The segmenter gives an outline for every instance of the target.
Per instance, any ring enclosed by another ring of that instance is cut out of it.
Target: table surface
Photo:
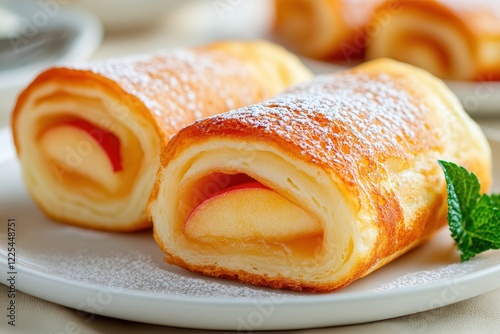
[[[225,17],[220,15],[212,6],[216,1],[205,1],[204,4],[194,2],[165,15],[163,20],[146,29],[134,32],[106,34],[102,44],[91,59],[100,59],[157,50],[163,48],[186,46],[206,43],[214,39],[258,38],[267,28],[269,22],[264,18],[252,21],[247,19],[244,23],[237,16],[249,10],[235,1],[229,2],[234,7],[226,7]],[[433,333],[498,333],[500,326],[500,290],[495,290],[474,298],[437,309],[392,319],[372,323],[350,326],[296,331],[302,333]],[[18,291],[16,298],[17,308],[16,327],[9,326],[4,318],[0,322],[0,333],[141,333],[215,333],[212,331],[204,331],[174,328],[137,323],[99,316],[84,317],[75,310],[48,302]],[[498,129],[500,137],[500,119],[478,119],[481,125]],[[0,299],[3,310],[7,294],[7,286],[0,285]],[[295,331],[278,331],[273,333],[290,333]]]

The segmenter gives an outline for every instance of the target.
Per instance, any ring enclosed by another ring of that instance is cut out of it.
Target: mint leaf
[[[453,163],[442,161],[438,161],[444,172],[447,185],[448,199],[448,223],[452,236],[460,249],[465,233],[467,225],[471,225],[470,221],[471,219],[470,214],[475,206],[479,197],[479,191],[480,187],[478,179],[475,175],[470,173],[464,168],[460,167]]]
[[[462,247],[461,252],[461,258],[463,262],[478,254],[491,249],[500,249],[500,209],[494,206],[491,198],[486,195],[480,196],[480,198],[476,206],[471,213],[472,226],[466,226],[467,233],[464,235],[462,243],[467,247]]]
[[[464,168],[453,163],[439,160],[439,163],[444,172],[447,185],[448,199],[448,223],[451,234],[457,245],[457,247],[461,254],[461,262],[466,261],[478,254],[491,249],[500,249],[500,195],[480,195],[480,183],[475,174],[469,172]]]
[[[491,195],[492,202],[493,206],[498,207],[496,208],[500,208],[500,194],[495,194],[497,195]]]

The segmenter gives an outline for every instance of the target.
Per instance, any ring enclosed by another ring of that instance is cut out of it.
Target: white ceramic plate
[[[88,58],[97,48],[101,43],[103,32],[101,23],[94,15],[87,11],[58,1],[28,1],[6,0],[4,4],[19,16],[23,27],[18,33],[18,37],[10,39],[11,45],[15,45],[19,50],[24,47],[31,47],[30,43],[38,43],[39,40],[32,36],[36,32],[41,32],[49,30],[57,30],[71,32],[72,39],[68,40],[61,39],[61,43],[53,43],[51,53],[41,52],[39,48],[34,48],[34,53],[30,62],[7,70],[0,70],[0,124],[4,124],[13,106],[16,98],[21,89],[25,86],[40,72],[45,68],[52,65],[69,61],[82,60]],[[37,53],[41,57],[36,57]]]
[[[500,81],[480,81],[476,82],[456,81],[445,81],[448,86],[457,96],[468,113],[473,116],[500,116]],[[339,65],[315,60],[307,58],[302,58],[305,64],[316,74],[323,74],[348,69],[350,66]]]
[[[3,284],[7,284],[8,272],[15,272],[16,288],[29,294],[77,309],[77,316],[91,319],[89,312],[129,320],[162,325],[221,330],[282,330],[352,324],[384,319],[427,310],[464,300],[500,287],[500,251],[489,251],[464,264],[460,262],[448,230],[444,229],[425,245],[412,251],[368,276],[337,292],[328,294],[314,294],[275,290],[245,285],[239,283],[197,275],[164,263],[161,252],[153,240],[150,231],[136,234],[109,233],[87,230],[55,223],[43,215],[28,196],[20,176],[20,169],[14,157],[9,131],[3,129],[0,133],[0,270]],[[7,263],[7,222],[10,217],[16,220],[16,262],[10,269]],[[500,153],[500,140],[490,140],[494,152]],[[496,179],[500,181],[500,170],[496,169]],[[495,165],[499,167],[500,157],[496,156]],[[498,182],[493,190],[500,191]]]

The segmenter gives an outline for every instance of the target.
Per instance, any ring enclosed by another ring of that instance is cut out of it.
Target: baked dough
[[[438,164],[438,159],[455,162],[476,173],[485,192],[491,183],[491,160],[489,146],[480,129],[467,115],[456,98],[441,81],[420,69],[390,60],[382,59],[367,63],[348,71],[322,76],[291,89],[270,100],[204,119],[181,130],[162,153],[161,166],[148,206],[149,215],[153,222],[155,239],[165,254],[167,262],[200,273],[278,288],[327,292],[339,289],[366,275],[427,240],[448,221],[444,176]]]
[[[377,33],[368,35],[366,54],[367,59],[375,59],[381,57],[388,57],[424,68],[440,78],[455,80],[470,80],[491,81],[500,79],[500,7],[498,2],[486,0],[474,1],[434,0],[398,0],[397,5],[397,10],[390,10],[389,6],[395,6],[389,0],[376,9],[371,18],[371,25],[375,26],[379,21]]]
[[[260,101],[273,95],[296,83],[309,79],[311,75],[295,56],[278,46],[267,42],[222,42],[191,49],[177,49],[149,55],[141,55],[62,67],[51,68],[40,74],[20,95],[12,117],[13,134],[26,185],[31,195],[42,211],[55,220],[90,228],[118,231],[133,231],[152,226],[147,219],[145,209],[159,163],[159,151],[179,129],[197,119]]]
[[[274,34],[279,41],[299,54],[315,59],[328,60],[341,60],[350,61],[362,59],[365,53],[365,40],[367,32],[367,25],[371,18],[372,10],[384,0],[275,0],[275,7]]]

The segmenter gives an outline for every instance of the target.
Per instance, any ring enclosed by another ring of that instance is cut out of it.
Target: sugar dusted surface
[[[20,278],[25,282],[33,277],[63,280],[60,293],[64,293],[66,287],[71,286],[83,289],[90,286],[100,289],[108,289],[119,294],[130,292],[145,298],[153,296],[169,300],[174,297],[183,299],[198,298],[232,300],[247,303],[254,308],[253,302],[268,300],[288,302],[306,301],[310,298],[326,298],[333,304],[339,301],[338,297],[362,296],[374,299],[373,292],[384,295],[388,293],[403,294],[408,289],[463,281],[466,277],[479,277],[500,269],[500,251],[489,251],[465,263],[457,263],[459,259],[447,230],[442,230],[425,245],[414,250],[344,289],[332,294],[318,295],[286,291],[281,291],[247,285],[221,279],[215,279],[191,273],[165,263],[161,251],[150,236],[150,231],[138,234],[114,234],[60,225],[45,218],[33,204],[24,190],[19,174],[10,172],[5,180],[13,180],[6,187],[0,189],[0,208],[17,210],[17,237],[18,253],[16,259]],[[0,238],[0,256],[6,261],[7,238]],[[9,165],[14,171],[16,166],[12,161],[0,167]],[[21,273],[23,267],[31,270]]]
[[[206,277],[188,272],[166,264],[148,254],[137,252],[109,252],[103,255],[101,251],[94,251],[83,249],[70,254],[51,252],[35,255],[36,261],[35,269],[56,277],[76,282],[105,287],[118,292],[132,291],[145,295],[153,295],[166,297],[205,298],[220,298],[230,300],[258,300],[272,299],[278,301],[306,298],[315,294],[276,290],[248,285],[225,280]],[[464,276],[477,271],[500,265],[500,251],[490,251],[469,262],[463,263],[453,263],[423,270],[415,270],[399,275],[395,275],[389,279],[381,280],[375,284],[370,284],[369,280],[370,276],[352,284],[353,290],[349,287],[331,295],[355,292],[361,287],[361,291],[381,293],[445,282],[452,283]],[[29,256],[24,259],[29,261]]]
[[[154,260],[151,256],[140,252],[128,253],[111,252],[105,255],[101,255],[89,250],[80,250],[70,255],[66,254],[51,253],[38,255],[37,263],[38,269],[61,278],[82,282],[87,284],[107,287],[116,291],[132,291],[144,294],[151,294],[169,297],[174,296],[231,299],[240,298],[257,300],[271,298],[277,300],[286,298],[290,295],[267,289],[230,282],[220,279],[208,279],[202,275],[193,274],[178,268]]]
[[[426,104],[426,99],[411,89],[413,85],[409,78],[389,76],[383,73],[375,75],[346,72],[332,76],[328,75],[317,77],[313,82],[300,85],[266,102],[245,107],[197,122],[197,127],[203,132],[215,132],[230,128],[243,132],[256,131],[285,142],[305,157],[315,163],[327,166],[346,178],[347,183],[359,181],[360,161],[371,167],[366,176],[373,180],[384,176],[384,168],[373,156],[383,160],[395,157],[402,160],[409,158],[408,152],[416,153],[435,148],[441,145],[438,134],[429,136],[429,129],[434,128],[430,123],[432,110]]]
[[[426,270],[409,273],[401,276],[372,290],[375,292],[381,292],[410,287],[418,286],[446,281],[453,281],[454,278],[464,275],[473,271],[480,265],[476,262],[471,262],[469,263],[455,263],[432,270]]]
[[[500,267],[500,251],[490,251],[480,255],[468,262],[458,263],[459,258],[448,232],[445,228],[424,246],[411,252],[347,287],[331,294],[314,294],[258,287],[227,280],[208,277],[190,272],[164,263],[161,251],[147,232],[137,235],[117,235],[69,227],[62,227],[53,223],[41,224],[40,228],[36,223],[32,225],[33,234],[19,241],[31,246],[23,247],[19,257],[19,263],[30,268],[38,273],[44,273],[52,277],[61,279],[70,284],[91,286],[109,289],[118,293],[136,293],[146,298],[150,296],[165,298],[213,298],[238,301],[254,301],[267,300],[282,301],[305,300],[312,296],[321,296],[335,300],[336,296],[362,294],[397,292],[404,293],[405,289],[430,285],[457,282],[471,274],[482,272]],[[0,247],[5,242],[0,240]]]
[[[251,73],[243,62],[221,51],[206,49],[202,51],[194,49],[175,49],[147,55],[139,55],[80,64],[68,65],[68,68],[83,71],[89,71],[114,81],[127,93],[137,98],[145,105],[167,136],[171,136],[182,127],[193,122],[194,120],[255,102],[262,98],[260,89]]]
[[[479,255],[479,256],[467,262],[459,263],[452,263],[435,268],[426,270],[418,270],[404,274],[371,290],[374,292],[383,292],[413,287],[424,286],[428,284],[433,284],[443,282],[451,284],[457,284],[457,280],[468,274],[485,269],[492,265],[495,266],[500,265],[500,251],[490,251]]]

